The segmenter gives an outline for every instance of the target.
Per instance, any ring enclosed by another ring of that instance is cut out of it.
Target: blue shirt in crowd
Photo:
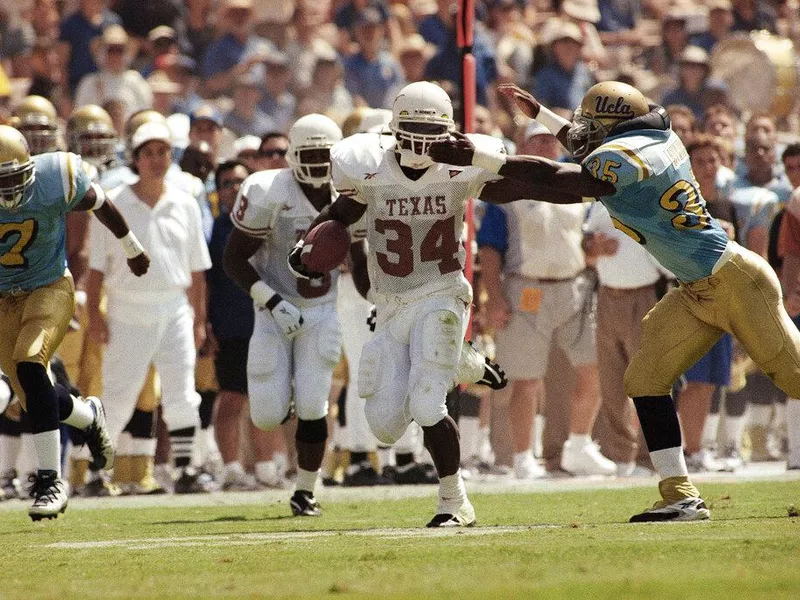
[[[228,239],[234,227],[229,214],[223,212],[214,222],[209,248],[212,266],[206,274],[210,289],[208,311],[208,316],[216,339],[250,338],[254,324],[254,312],[253,303],[249,295],[230,279],[223,270],[223,254]]]
[[[572,110],[579,106],[586,92],[595,82],[585,63],[579,60],[572,72],[567,72],[555,63],[548,64],[536,73],[533,89],[533,93],[538,101],[547,106]]]
[[[70,44],[70,55],[68,69],[69,85],[73,92],[84,75],[98,70],[90,48],[91,40],[96,37],[101,35],[105,28],[114,24],[121,24],[121,19],[117,14],[109,10],[103,9],[100,22],[96,25],[86,19],[81,11],[77,11],[68,17],[61,23],[59,40]]]
[[[357,95],[364,99],[371,108],[387,108],[392,99],[386,97],[389,91],[395,89],[403,80],[401,68],[391,54],[385,51],[380,51],[375,61],[369,61],[361,52],[344,58],[345,80],[345,86],[352,95]]]

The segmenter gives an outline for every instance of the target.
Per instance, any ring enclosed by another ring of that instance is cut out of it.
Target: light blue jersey
[[[91,184],[91,172],[76,154],[62,152],[34,155],[35,175],[30,200],[13,210],[0,210],[0,292],[35,289],[51,283],[64,275],[66,267],[66,215],[85,195]]]
[[[728,238],[718,221],[710,216],[690,166],[689,158],[685,148],[675,133],[670,130],[643,129],[607,138],[602,145],[584,159],[582,164],[596,178],[613,183],[618,191],[600,199],[607,208],[616,227],[644,246],[663,266],[671,271],[680,281],[689,282],[711,275],[712,270],[726,248]]]

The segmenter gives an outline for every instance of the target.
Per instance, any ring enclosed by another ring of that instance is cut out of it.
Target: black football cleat
[[[314,497],[312,492],[305,490],[296,490],[290,500],[291,509],[294,516],[300,516],[313,517],[322,515],[321,507]]]

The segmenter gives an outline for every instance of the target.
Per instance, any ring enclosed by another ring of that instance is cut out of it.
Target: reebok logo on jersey
[[[463,172],[463,170],[461,169],[450,169],[449,168],[448,173],[451,179]]]
[[[374,179],[377,175],[379,173],[375,172],[373,173],[365,173],[365,175],[364,179],[367,180]]]

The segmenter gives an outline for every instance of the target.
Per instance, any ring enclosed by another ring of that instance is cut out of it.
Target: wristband
[[[104,191],[101,186],[96,183],[92,183],[91,187],[95,192],[96,196],[96,200],[92,210],[95,211],[102,207],[102,206],[106,201],[106,196]]]
[[[484,151],[476,148],[474,151],[472,161],[472,165],[493,173],[497,174],[502,167],[506,162],[506,155],[498,153]]]
[[[259,307],[266,307],[271,310],[280,300],[280,296],[262,280],[258,280],[250,287],[250,295]],[[278,300],[274,302],[272,307],[269,306],[277,296]]]
[[[119,239],[127,259],[131,259],[136,257],[143,253],[145,250],[133,232],[129,231],[125,236]]]
[[[535,119],[537,121],[548,129],[552,134],[557,136],[560,131],[566,126],[570,127],[570,121],[560,116],[543,106],[540,106],[540,110]]]

